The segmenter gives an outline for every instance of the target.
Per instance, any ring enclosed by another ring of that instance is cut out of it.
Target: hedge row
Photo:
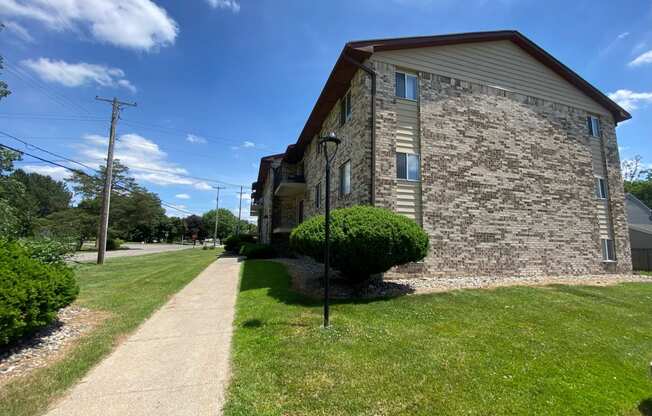
[[[57,311],[73,302],[79,291],[72,270],[64,264],[58,262],[47,264],[31,257],[32,253],[17,242],[0,239],[0,345],[5,345],[50,323],[56,316]]]
[[[227,237],[224,241],[224,249],[228,252],[239,254],[241,247],[244,243],[254,243],[255,239],[252,235],[242,234],[240,235],[231,235]]]
[[[239,254],[248,258],[246,259],[267,259],[276,257],[276,252],[274,248],[268,244],[250,243],[243,243],[240,249]]]

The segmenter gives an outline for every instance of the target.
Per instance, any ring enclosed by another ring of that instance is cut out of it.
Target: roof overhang
[[[632,118],[628,112],[580,76],[519,32],[512,30],[502,31],[478,32],[442,35],[353,41],[346,44],[340,54],[295,144],[288,147],[283,160],[291,163],[295,163],[301,160],[306,147],[315,135],[319,133],[322,125],[332,108],[349,88],[351,80],[359,68],[355,63],[362,63],[375,52],[429,47],[456,44],[509,40],[513,42],[529,54],[590,97],[609,111],[617,123]]]
[[[255,194],[258,197],[262,196],[262,190],[268,175],[269,169],[274,161],[279,160],[280,162],[285,155],[285,153],[279,153],[281,154],[276,154],[262,157],[260,162],[258,176],[256,182],[252,183],[252,189]]]

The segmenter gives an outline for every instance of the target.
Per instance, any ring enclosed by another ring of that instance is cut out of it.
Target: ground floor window
[[[602,245],[602,249],[603,259],[605,261],[615,261],[615,257],[614,244],[612,239],[602,239],[601,241]]]

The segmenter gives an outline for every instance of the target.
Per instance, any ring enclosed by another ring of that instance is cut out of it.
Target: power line
[[[249,186],[245,186],[241,184],[236,184],[223,181],[218,179],[194,176],[181,173],[177,173],[172,171],[159,169],[138,167],[134,167],[133,170],[140,171],[169,174],[169,175],[177,177],[197,180],[219,184],[237,188],[242,186],[246,188],[250,188]],[[62,155],[55,153],[26,141],[16,136],[0,130],[0,134],[4,135],[20,142],[26,146],[36,149],[55,157],[66,160],[94,171],[99,172],[98,170],[83,163]]]
[[[28,156],[38,160],[42,162],[50,164],[67,170],[74,173],[91,178],[92,176],[80,170],[72,168],[50,160],[41,157],[22,150],[17,149],[11,146],[0,143],[0,147],[2,147],[20,154]],[[161,205],[166,206],[175,210],[193,215],[195,215],[194,213],[177,207],[172,204],[162,200],[159,198]],[[138,192],[130,189],[117,183],[114,183],[113,187],[127,192],[132,194]],[[100,173],[99,170],[95,172]]]
[[[69,116],[65,115],[34,114],[26,113],[0,113],[0,118],[21,119],[47,120],[50,121],[69,121],[92,122],[107,121],[100,118],[72,115]]]
[[[47,150],[38,146],[32,144],[22,139],[10,134],[0,130],[0,134],[20,142],[26,146],[31,147],[55,157],[60,158],[79,165],[88,169],[95,170],[95,169],[85,164],[66,157]]]

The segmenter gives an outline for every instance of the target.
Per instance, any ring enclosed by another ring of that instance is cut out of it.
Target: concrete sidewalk
[[[220,412],[229,375],[229,362],[230,344],[240,266],[236,258],[226,257],[214,262],[150,318],[133,334],[71,390],[67,396],[49,411],[48,416],[143,415],[216,415]]]

